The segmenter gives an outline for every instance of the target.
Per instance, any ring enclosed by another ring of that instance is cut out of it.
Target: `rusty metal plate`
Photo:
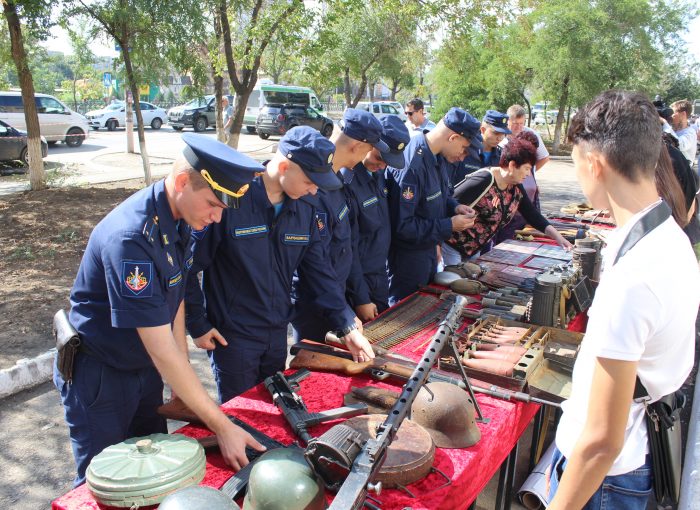
[[[387,488],[407,485],[423,478],[429,473],[434,461],[435,451],[435,446],[429,434],[424,428],[410,420],[406,418],[400,427],[394,440],[388,449],[385,462],[379,472],[377,479]],[[377,427],[386,420],[387,414],[373,414],[350,418],[343,423],[361,433],[364,439],[375,438]]]

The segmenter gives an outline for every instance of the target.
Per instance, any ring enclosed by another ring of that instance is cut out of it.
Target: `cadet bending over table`
[[[315,307],[322,310],[332,327],[339,330],[351,328],[356,318],[346,302],[321,242],[314,205],[304,196],[317,193],[318,188],[337,189],[341,184],[331,167],[335,147],[317,131],[308,127],[294,127],[281,139],[277,153],[267,165],[264,173],[252,182],[248,193],[240,199],[237,209],[227,209],[220,224],[213,225],[204,233],[195,253],[193,271],[203,270],[203,292],[195,278],[189,281],[186,295],[187,325],[198,347],[208,349],[220,401],[225,402],[261,382],[267,377],[284,368],[287,354],[287,329],[292,311],[290,294],[294,270],[303,269],[309,276],[310,297]],[[374,357],[370,343],[354,328],[342,338],[357,360],[368,360]]]
[[[190,228],[201,229],[220,220],[228,200],[245,192],[246,184],[262,167],[253,160],[220,143],[201,135],[187,134],[182,137],[187,146],[166,179],[137,192],[109,213],[92,232],[71,293],[70,321],[80,334],[81,347],[74,360],[71,381],[54,366],[54,383],[61,394],[77,469],[76,486],[84,483],[86,470],[92,458],[105,448],[132,437],[167,431],[166,422],[155,412],[162,403],[163,377],[182,400],[216,433],[225,460],[236,470],[247,464],[245,445],[263,449],[250,435],[231,423],[208,396],[188,362],[183,300],[185,285],[191,267],[194,241]]]

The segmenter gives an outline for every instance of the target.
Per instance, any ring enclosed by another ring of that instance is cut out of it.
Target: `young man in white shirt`
[[[411,137],[427,132],[435,128],[436,124],[427,117],[425,113],[423,100],[415,98],[406,103],[405,111],[404,112],[407,117],[406,125],[409,131]]]
[[[692,104],[687,100],[680,100],[670,104],[673,111],[672,120],[672,126],[679,141],[679,149],[688,160],[692,166],[695,161],[697,149],[697,133],[695,129],[689,125],[688,120],[692,112]]]
[[[609,91],[601,94],[577,113],[567,134],[574,147],[572,157],[583,192],[594,208],[610,210],[618,227],[609,237],[603,256],[604,271],[589,313],[589,323],[574,367],[571,397],[562,404],[563,414],[557,430],[555,455],[548,471],[550,484],[550,510],[600,509],[644,510],[652,490],[651,464],[643,404],[632,401],[637,375],[653,401],[676,390],[682,385],[692,369],[695,343],[695,320],[700,302],[700,276],[697,263],[686,237],[670,215],[670,209],[659,198],[654,180],[656,163],[662,150],[661,127],[655,107],[641,94],[622,91]],[[657,221],[643,229],[641,221],[649,222],[658,214]]]

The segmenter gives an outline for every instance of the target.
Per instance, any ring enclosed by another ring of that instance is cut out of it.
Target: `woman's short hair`
[[[534,132],[530,131],[523,131],[518,134],[515,138],[519,138],[527,141],[537,148],[539,147],[539,141],[537,136]]]
[[[532,143],[525,139],[520,137],[515,137],[506,144],[502,152],[499,164],[501,168],[507,168],[512,160],[518,167],[526,163],[530,163],[533,167],[536,163],[536,148]]]

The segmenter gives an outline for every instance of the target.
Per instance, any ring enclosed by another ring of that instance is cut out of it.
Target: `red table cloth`
[[[378,498],[381,502],[380,506],[383,510],[398,509],[409,507],[415,509],[464,509],[475,499],[501,465],[539,408],[538,405],[508,402],[477,395],[484,416],[491,420],[488,424],[479,424],[482,434],[480,442],[468,449],[437,449],[434,465],[453,480],[450,485],[440,488],[445,481],[438,473],[432,473],[422,480],[408,487],[418,497],[412,498],[396,489],[384,490]],[[254,426],[263,432],[285,444],[290,444],[295,438],[286,422],[272,402],[269,394],[261,384],[224,404],[222,409]],[[361,375],[353,378],[323,373],[313,373],[310,377],[301,382],[300,393],[310,411],[321,411],[341,406],[343,394],[350,391],[351,386],[364,386],[375,382]],[[84,484],[52,502],[52,510],[83,510],[105,508],[94,500]],[[222,457],[215,451],[207,455],[206,473],[202,485],[218,488],[234,473],[225,464]],[[189,425],[178,431],[190,437],[200,437],[212,434],[208,430]],[[317,436],[332,426],[332,422],[309,429],[312,435]],[[332,494],[328,494],[328,500],[332,501]]]

